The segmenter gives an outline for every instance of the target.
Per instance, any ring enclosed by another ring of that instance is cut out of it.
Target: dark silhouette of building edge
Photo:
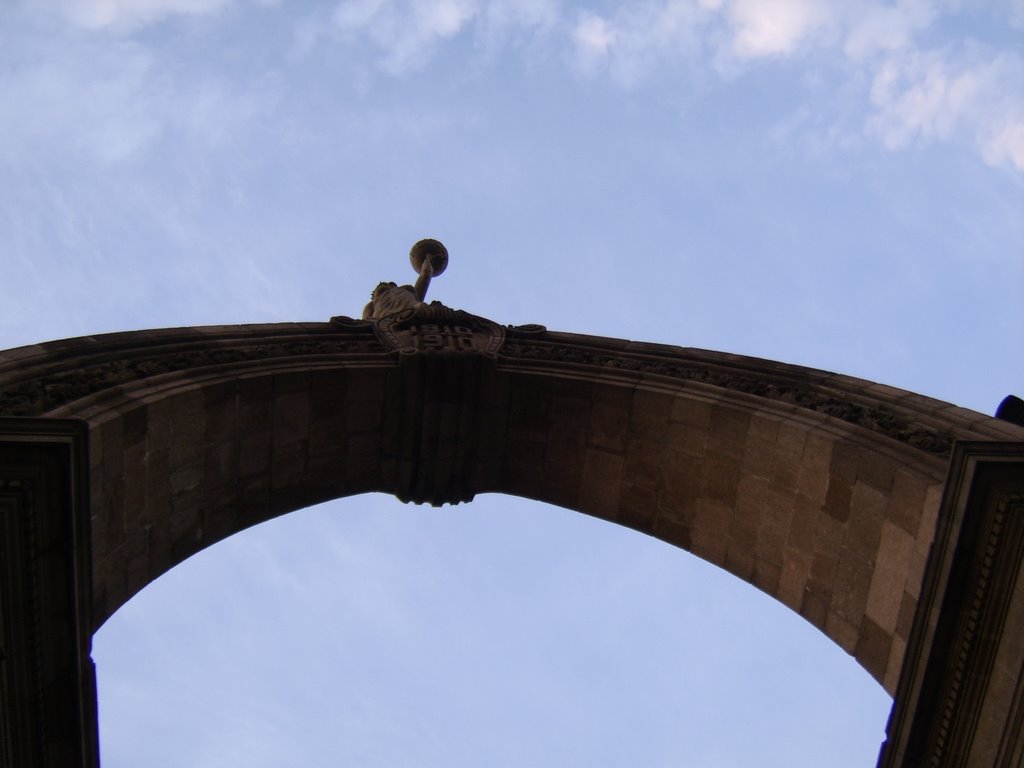
[[[98,766],[96,698],[90,645],[93,632],[132,595],[184,558],[248,526],[328,499],[379,490],[416,503],[460,503],[488,491],[547,501],[648,533],[733,572],[805,617],[850,654],[895,698],[878,766],[1024,766],[1024,427],[893,388],[840,375],[737,355],[552,332],[540,326],[507,327],[435,304],[387,322],[334,318],[332,322],[151,330],[65,340],[0,352],[0,767]]]

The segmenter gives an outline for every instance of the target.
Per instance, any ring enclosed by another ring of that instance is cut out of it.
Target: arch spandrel
[[[541,380],[522,383],[521,399],[547,415],[509,424],[509,463],[503,491],[562,505],[642,531],[678,546],[745,579],[807,618],[857,659],[892,693],[916,604],[942,488],[944,461],[908,454],[898,446],[878,446],[859,429],[755,402],[748,396],[685,390],[672,392],[604,383],[581,386],[575,400],[564,382],[548,395]],[[603,403],[618,403],[616,408],[605,410]]]
[[[510,493],[567,507],[648,533],[727,569],[797,611],[857,659],[891,694],[894,690],[919,593],[953,441],[1023,439],[1022,428],[894,389],[830,373],[727,354],[549,332],[536,327],[509,329],[500,355],[452,359],[388,353],[367,323],[351,322],[160,330],[84,338],[3,353],[0,363],[0,409],[4,414],[83,418],[90,424],[93,508],[93,587],[96,627],[144,585],[195,552],[256,522],[330,499],[374,490],[434,503],[466,501],[479,492]]]

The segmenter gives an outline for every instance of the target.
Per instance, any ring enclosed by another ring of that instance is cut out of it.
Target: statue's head
[[[393,282],[380,282],[373,291],[371,295],[371,299],[376,299],[391,290],[397,287],[397,284]]]

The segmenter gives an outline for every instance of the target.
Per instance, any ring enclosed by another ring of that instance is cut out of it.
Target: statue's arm
[[[425,259],[422,266],[420,274],[416,282],[414,290],[417,301],[423,302],[430,283],[433,272],[433,268],[430,259]]]

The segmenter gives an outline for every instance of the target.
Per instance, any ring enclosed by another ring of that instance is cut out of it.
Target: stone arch
[[[416,502],[457,503],[481,492],[507,493],[545,501],[631,527],[688,550],[744,579],[804,616],[860,662],[891,695],[895,693],[921,592],[952,446],[957,440],[1022,440],[1023,428],[910,393],[831,373],[722,353],[550,332],[538,326],[503,329],[500,353],[440,355],[395,353],[369,323],[338,318],[335,322],[142,331],[68,340],[8,351],[0,359],[0,414],[82,419],[88,424],[90,448],[93,630],[142,587],[196,551],[251,525],[315,503],[368,491],[382,491]]]

